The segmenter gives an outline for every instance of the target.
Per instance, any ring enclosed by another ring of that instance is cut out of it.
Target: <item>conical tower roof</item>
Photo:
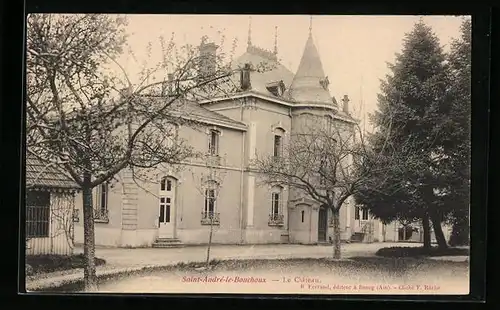
[[[327,83],[324,87],[325,76],[321,60],[317,49],[314,43],[311,32],[309,34],[299,66],[290,87],[290,95],[293,100],[300,103],[323,104],[334,104],[331,96],[328,90]]]

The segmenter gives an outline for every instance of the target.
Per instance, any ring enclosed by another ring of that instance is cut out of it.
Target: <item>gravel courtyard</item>
[[[99,284],[99,291],[109,293],[243,293],[270,294],[427,294],[469,294],[468,262],[453,262],[407,258],[402,259],[367,257],[356,257],[348,260],[334,261],[327,259],[295,259],[287,260],[223,261],[214,266],[212,270],[201,270],[192,266],[170,267],[127,275],[126,277],[110,279]]]

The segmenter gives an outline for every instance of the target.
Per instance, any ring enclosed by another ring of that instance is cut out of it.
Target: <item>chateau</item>
[[[234,61],[235,68],[264,62],[272,64],[272,69],[264,72],[247,71],[237,79],[244,84],[244,90],[233,95],[199,102],[192,111],[207,127],[201,131],[185,126],[180,127],[178,134],[189,141],[192,146],[218,160],[218,169],[225,174],[220,186],[206,188],[200,191],[197,182],[207,171],[206,164],[195,162],[186,163],[186,168],[156,175],[156,182],[139,187],[132,179],[130,171],[125,170],[120,173],[121,182],[101,186],[94,191],[95,240],[97,245],[123,247],[145,247],[181,244],[203,244],[208,242],[209,230],[213,229],[213,243],[224,244],[249,244],[290,243],[307,244],[328,243],[334,234],[330,211],[319,207],[318,203],[306,197],[297,197],[295,190],[284,187],[271,187],[260,184],[258,176],[252,170],[252,159],[259,155],[279,154],[281,145],[287,143],[291,134],[300,133],[305,122],[312,116],[329,118],[351,129],[357,121],[349,114],[349,101],[346,95],[340,103],[329,93],[327,77],[324,72],[320,57],[310,32],[306,42],[297,72],[293,73],[278,61],[276,44],[273,52],[252,45],[250,34],[246,52]],[[361,210],[348,198],[340,212],[340,228],[343,240],[369,242],[398,240],[397,224],[384,225],[379,221],[371,218],[366,210]],[[75,243],[83,243],[83,217],[81,196],[76,196],[77,212],[75,218]],[[216,53],[216,46],[212,43],[202,43],[200,53]],[[207,180],[207,184],[219,180]]]

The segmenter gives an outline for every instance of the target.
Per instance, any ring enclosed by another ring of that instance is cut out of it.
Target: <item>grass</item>
[[[470,251],[466,248],[455,248],[451,247],[449,248],[443,249],[436,247],[427,248],[421,247],[389,247],[387,248],[383,248],[378,250],[375,255],[383,257],[392,257],[396,258],[407,257],[419,257],[442,256],[461,256],[463,255],[468,256]]]
[[[26,257],[26,264],[31,266],[27,268],[27,276],[35,274],[69,270],[73,269],[82,268],[84,267],[84,258],[83,254],[78,254],[69,256],[67,255],[30,255]],[[104,265],[107,262],[103,259],[99,258],[95,258],[95,262],[96,266]]]

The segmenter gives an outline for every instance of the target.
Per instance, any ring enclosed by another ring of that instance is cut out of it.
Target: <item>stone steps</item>
[[[353,243],[358,242],[362,242],[364,238],[364,236],[365,234],[361,232],[356,232],[351,236],[350,241],[351,242]]]
[[[178,239],[174,238],[157,238],[155,242],[152,245],[153,248],[178,248],[186,246]]]

